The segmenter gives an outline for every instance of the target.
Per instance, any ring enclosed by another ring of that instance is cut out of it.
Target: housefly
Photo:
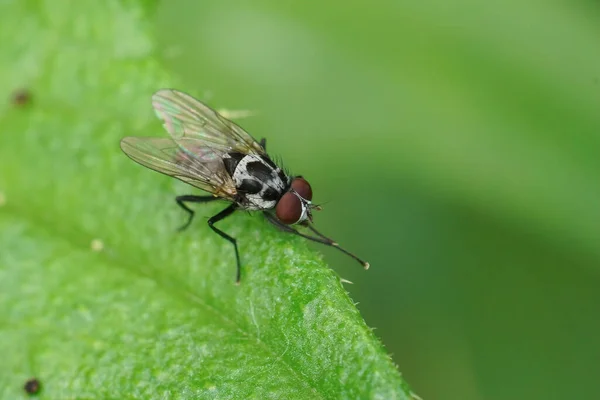
[[[203,103],[184,93],[170,89],[163,89],[155,93],[152,98],[153,108],[169,134],[170,138],[126,137],[121,140],[121,149],[134,161],[148,168],[178,179],[212,194],[207,196],[183,195],[175,197],[177,204],[188,213],[188,220],[179,230],[187,228],[193,220],[194,212],[187,204],[192,203],[202,203],[221,199],[232,203],[222,211],[208,219],[208,225],[216,233],[231,243],[234,247],[237,264],[236,282],[240,283],[241,265],[236,239],[214,225],[238,210],[261,211],[268,221],[282,230],[328,246],[334,247],[358,261],[368,270],[369,264],[341,247],[334,241],[317,231],[312,224],[312,211],[321,209],[312,202],[312,190],[308,181],[301,176],[290,176],[270,158],[266,151],[266,140],[257,141],[240,127]],[[300,226],[312,232],[314,236],[299,231],[293,226]]]

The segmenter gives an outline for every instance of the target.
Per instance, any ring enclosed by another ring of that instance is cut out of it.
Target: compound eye
[[[300,199],[293,193],[287,191],[281,198],[277,204],[276,209],[276,215],[279,220],[283,223],[289,225],[293,224],[299,221],[302,215],[302,205]]]
[[[305,179],[300,177],[295,177],[291,184],[292,189],[293,189],[304,199],[310,201],[312,200],[312,190],[310,185]]]

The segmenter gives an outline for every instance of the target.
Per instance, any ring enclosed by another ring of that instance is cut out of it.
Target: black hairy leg
[[[208,224],[212,230],[223,238],[230,242],[234,247],[237,265],[236,283],[239,284],[241,277],[241,266],[238,248],[236,239],[214,226],[215,223],[224,219],[232,214],[237,209],[235,204],[232,204],[208,220]]]
[[[311,231],[318,235],[317,237],[308,235],[305,234],[288,225],[285,224],[278,220],[277,217],[268,212],[263,212],[266,219],[271,223],[280,229],[286,232],[294,234],[302,237],[308,240],[326,245],[335,248],[359,262],[365,269],[368,269],[370,265],[368,262],[364,261],[353,254],[344,249],[345,248],[340,247],[338,243],[318,232],[314,227],[307,225]]]
[[[185,230],[191,223],[194,217],[195,213],[193,210],[188,207],[185,203],[204,203],[220,199],[214,196],[208,196],[186,195],[176,196],[176,201],[178,205],[188,213],[188,221],[177,230],[181,231]]]

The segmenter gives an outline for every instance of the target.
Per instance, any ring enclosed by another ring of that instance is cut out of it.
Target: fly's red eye
[[[312,190],[310,185],[304,178],[298,177],[292,181],[291,187],[304,199],[310,201],[312,200]]]
[[[288,225],[296,223],[300,218],[302,214],[302,205],[300,199],[294,194],[290,192],[286,192],[281,198],[277,204],[276,209],[276,215],[279,220],[283,223]]]

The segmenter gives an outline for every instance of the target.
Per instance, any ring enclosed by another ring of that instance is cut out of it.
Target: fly
[[[171,138],[135,137],[126,137],[121,140],[121,149],[134,161],[148,168],[178,179],[212,194],[207,196],[183,195],[175,197],[177,204],[188,213],[188,220],[179,230],[187,229],[195,214],[188,204],[224,200],[232,204],[207,220],[208,225],[216,233],[231,243],[234,247],[237,265],[236,284],[241,281],[241,264],[236,240],[214,225],[238,210],[261,211],[268,221],[282,230],[322,244],[336,248],[359,262],[367,270],[369,264],[341,247],[334,241],[317,231],[312,224],[312,210],[320,210],[319,206],[312,203],[312,190],[308,181],[301,176],[290,176],[267,155],[265,138],[258,142],[240,127],[203,103],[184,93],[171,89],[161,89],[152,96],[152,106]],[[316,236],[308,235],[297,230],[293,225],[305,227]]]

